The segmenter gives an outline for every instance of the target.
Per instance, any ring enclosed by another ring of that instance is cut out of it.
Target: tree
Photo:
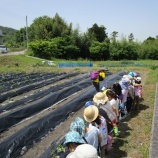
[[[15,40],[18,45],[25,46],[26,48],[26,42],[25,44],[26,40],[26,29],[25,28],[21,28],[21,29],[15,32]]]
[[[90,54],[90,58],[94,60],[104,60],[108,58],[109,51],[109,47],[106,41],[103,42],[93,41],[90,47],[89,46]]]
[[[100,27],[95,23],[92,27],[88,29],[88,33],[89,37],[93,40],[95,40],[99,42],[103,42],[105,39],[106,37],[107,39],[106,28],[104,26],[100,26]]]
[[[49,40],[56,37],[62,37],[66,35],[70,35],[72,31],[72,24],[71,22],[68,26],[67,23],[56,13],[54,17],[55,18],[51,18],[47,16],[40,17],[35,19],[31,25],[28,30],[29,34],[29,38],[31,41],[36,40]]]
[[[116,42],[116,37],[118,37],[118,32],[117,31],[113,31],[111,34],[111,38],[112,42]]]
[[[130,33],[129,37],[128,35],[128,39],[131,43],[131,41],[134,41],[134,37],[133,33]]]
[[[144,41],[141,45],[141,52],[140,52],[142,56],[140,56],[144,59],[150,59],[157,60],[158,58],[158,39],[157,39],[150,37],[148,38],[146,38],[148,39]]]

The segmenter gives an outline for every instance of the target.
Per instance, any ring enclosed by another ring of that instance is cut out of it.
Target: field
[[[155,95],[156,83],[158,79],[158,67],[154,68],[157,62],[158,61],[139,61],[142,65],[131,65],[130,62],[124,62],[125,66],[121,66],[121,61],[115,62],[94,62],[94,67],[59,68],[57,66],[58,61],[54,61],[56,65],[52,67],[47,65],[42,64],[41,60],[31,58],[21,55],[15,56],[7,56],[0,57],[0,71],[3,75],[1,79],[1,86],[0,88],[1,92],[0,117],[1,121],[0,146],[1,154],[6,152],[11,157],[34,158],[41,157],[47,150],[46,157],[55,157],[54,151],[48,149],[57,147],[51,147],[52,142],[60,138],[62,138],[69,129],[70,124],[76,116],[82,117],[84,103],[92,98],[95,93],[95,91],[89,79],[88,75],[90,71],[100,69],[100,66],[108,66],[113,75],[109,75],[106,80],[108,80],[120,72],[125,71],[125,72],[132,71],[139,72],[143,80],[142,82],[143,86],[143,98],[140,109],[139,111],[132,111],[130,115],[120,123],[119,129],[121,132],[119,137],[114,137],[115,141],[113,145],[113,148],[107,156],[109,158],[115,157],[142,158],[147,158],[149,153],[150,137]],[[6,81],[13,76],[15,76],[9,81],[15,81],[13,82]],[[61,140],[61,139],[56,143],[58,145]],[[9,97],[5,97],[7,93]],[[5,151],[7,147],[8,151]],[[111,65],[116,65],[115,67]]]

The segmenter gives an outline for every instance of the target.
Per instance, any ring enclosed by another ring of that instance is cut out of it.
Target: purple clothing
[[[119,100],[123,100],[123,94],[121,93],[118,97]]]

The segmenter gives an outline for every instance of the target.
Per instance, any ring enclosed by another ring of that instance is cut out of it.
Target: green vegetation
[[[44,16],[36,18],[33,22],[28,28],[29,46],[30,51],[32,56],[44,58],[49,60],[53,58],[65,59],[70,60],[68,59],[76,60],[80,58],[84,59],[93,60],[103,60],[101,61],[110,60],[132,60],[149,59],[158,60],[158,36],[154,37],[149,37],[142,42],[134,41],[134,37],[133,32],[129,34],[128,38],[122,37],[119,41],[117,38],[119,34],[117,31],[113,31],[111,35],[108,35],[106,31],[106,27],[102,25],[98,26],[96,23],[91,26],[93,27],[88,28],[86,32],[80,33],[79,28],[72,29],[72,23],[69,24],[62,18],[57,14],[53,17]],[[26,48],[26,29],[25,27],[18,30],[9,30],[12,32],[5,33],[4,40],[5,44],[11,49],[14,48],[18,48],[22,49]],[[1,30],[5,32],[4,28]]]
[[[60,156],[56,156],[59,154],[63,152],[65,152],[65,148],[61,145],[59,144],[56,149],[56,151],[52,153],[52,158],[60,158]]]
[[[11,46],[9,45],[12,44],[10,45],[15,44],[15,32],[18,30],[14,30],[16,29],[6,27],[0,26],[0,30],[2,30],[4,38],[3,36],[3,41],[7,46]]]
[[[24,55],[12,55],[10,56],[0,56],[0,72],[17,72],[15,71],[22,72],[31,72],[38,71],[42,72],[42,71],[46,72],[50,72],[54,71],[58,72],[62,68],[58,68],[58,64],[61,63],[80,63],[89,64],[90,62],[93,63],[93,69],[99,69],[99,68],[104,67],[109,67],[109,69],[112,69],[117,71],[119,68],[120,72],[122,70],[128,71],[128,70],[130,66],[131,72],[136,66],[138,70],[147,67],[145,68],[149,68],[153,70],[157,70],[158,68],[158,64],[157,66],[158,60],[142,60],[136,61],[132,60],[130,61],[126,60],[118,61],[109,61],[111,60],[103,61],[94,61],[79,59],[81,60],[69,60],[52,58],[53,63],[54,61],[55,66],[49,66],[48,64],[44,64],[42,63],[43,59],[39,58],[35,58],[30,56]],[[73,67],[72,69],[68,68],[64,68],[66,72],[67,71],[73,71]],[[74,69],[79,71],[83,69],[82,67],[76,67],[78,68],[74,68]],[[90,69],[92,69],[87,67],[85,70],[86,72],[86,69],[90,71]],[[32,52],[30,51],[26,54],[30,54]]]

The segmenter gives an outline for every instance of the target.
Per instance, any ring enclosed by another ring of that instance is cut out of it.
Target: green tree
[[[71,22],[68,26],[67,23],[56,13],[54,17],[55,18],[51,18],[47,16],[40,17],[35,19],[31,25],[28,30],[29,34],[29,38],[31,41],[36,40],[49,40],[56,37],[61,37],[69,35],[71,35],[72,29],[72,24]]]
[[[108,58],[109,52],[109,46],[107,42],[105,41],[103,42],[93,41],[90,47],[89,46],[90,54],[90,58],[94,60],[104,60]]]
[[[29,39],[30,41],[35,40],[48,40],[52,38],[53,37],[53,33],[52,29],[53,31],[52,22],[52,18],[51,18],[47,16],[42,16],[44,17],[40,17],[36,18],[30,26],[28,30]]]
[[[117,31],[113,31],[111,34],[111,38],[112,42],[116,42],[116,38],[118,37],[118,32]]]
[[[128,35],[128,39],[131,43],[131,41],[134,41],[134,37],[133,33],[130,33],[129,37]]]
[[[100,27],[95,23],[92,27],[88,29],[88,34],[91,39],[94,40],[101,42],[102,42],[106,39],[104,38],[107,38],[106,29],[104,26],[100,26]]]
[[[140,53],[142,58],[145,59],[150,59],[157,60],[158,58],[158,39],[157,39],[150,37],[148,38],[146,38],[148,39],[144,41],[141,45],[141,51]]]
[[[21,28],[21,29],[16,31],[15,34],[15,40],[17,45],[20,45],[26,47],[26,28]]]

